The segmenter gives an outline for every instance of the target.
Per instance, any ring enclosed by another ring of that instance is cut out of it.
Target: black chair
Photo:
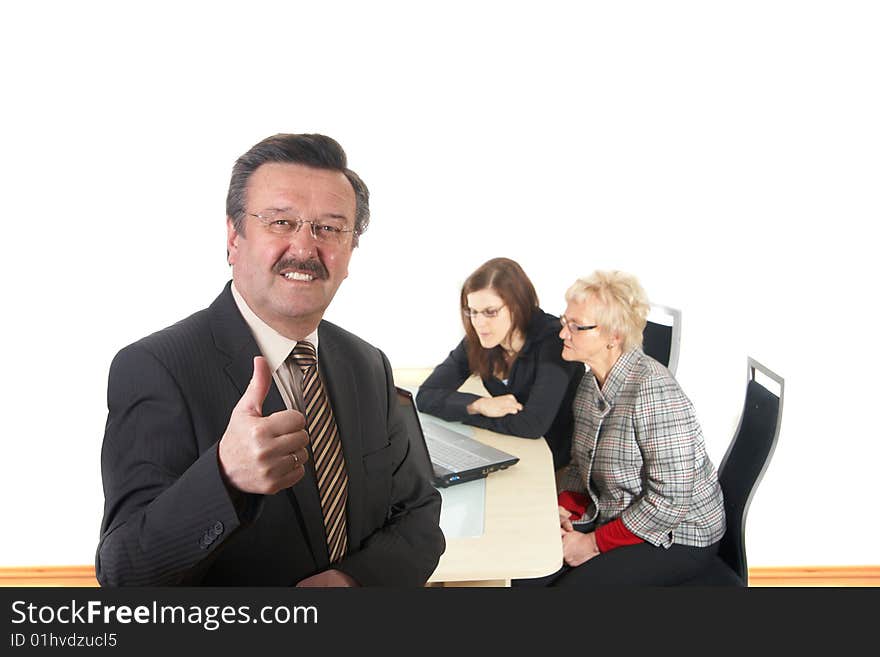
[[[719,478],[724,497],[727,529],[720,543],[718,556],[710,568],[698,578],[687,582],[688,585],[717,586],[748,586],[748,576],[745,539],[745,526],[750,503],[774,452],[780,431],[784,391],[784,379],[749,357],[745,401],[739,426],[719,468]],[[756,372],[776,383],[779,389],[778,395],[756,380]]]
[[[675,375],[678,363],[681,331],[681,311],[669,307],[651,304],[651,312],[653,316],[661,315],[662,319],[658,317],[658,321],[648,320],[643,333],[643,352],[650,356],[668,368],[673,375]]]

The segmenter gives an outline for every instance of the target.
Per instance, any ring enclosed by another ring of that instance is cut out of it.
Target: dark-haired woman
[[[469,276],[461,289],[461,306],[465,337],[459,344],[422,384],[417,395],[417,404],[420,411],[451,421],[456,421],[501,433],[528,438],[545,437],[549,446],[557,469],[567,464],[570,458],[572,423],[572,400],[583,371],[582,366],[562,360],[558,318],[541,311],[533,284],[516,261],[505,258],[495,258],[485,263]],[[457,390],[472,375],[479,375],[489,395],[483,397]]]

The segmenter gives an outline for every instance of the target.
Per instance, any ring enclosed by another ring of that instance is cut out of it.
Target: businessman
[[[432,573],[446,545],[438,525],[441,499],[428,480],[419,474],[398,409],[390,365],[381,351],[321,318],[348,272],[350,257],[369,221],[369,193],[361,179],[347,167],[346,155],[338,143],[326,136],[281,134],[258,143],[235,162],[227,197],[227,250],[233,278],[210,307],[122,349],[111,364],[108,387],[108,415],[102,452],[105,507],[95,565],[101,585],[421,586]]]

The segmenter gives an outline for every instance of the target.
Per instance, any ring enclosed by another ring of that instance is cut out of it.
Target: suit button
[[[221,521],[217,521],[213,526],[213,530],[216,535],[219,535],[223,533],[224,527],[223,523]]]

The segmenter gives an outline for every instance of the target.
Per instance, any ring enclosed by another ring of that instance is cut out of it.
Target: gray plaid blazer
[[[620,517],[628,530],[651,544],[668,548],[672,543],[701,547],[709,546],[721,538],[725,530],[723,498],[716,471],[706,453],[701,430],[692,404],[668,370],[637,348],[622,355],[611,369],[602,390],[589,372],[582,379],[573,403],[574,427],[571,464],[562,482],[563,489],[587,494],[593,501],[579,523],[594,521],[601,525]]]

